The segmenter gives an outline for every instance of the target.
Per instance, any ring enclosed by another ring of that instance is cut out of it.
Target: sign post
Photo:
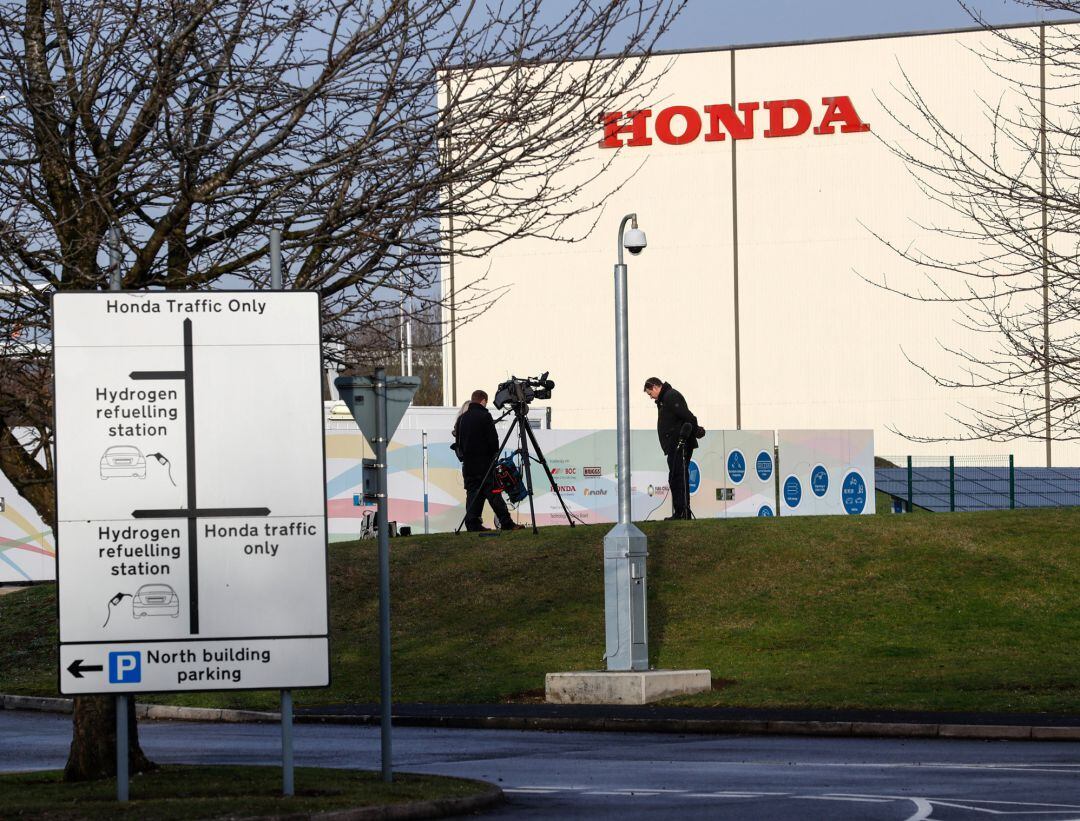
[[[381,716],[380,720],[382,777],[384,782],[392,782],[392,722],[389,556],[387,458],[387,446],[419,385],[419,378],[409,376],[387,377],[383,368],[377,368],[374,377],[340,377],[334,381],[340,395],[375,452],[375,466],[377,474],[377,523],[379,574],[380,684]]]
[[[329,684],[325,481],[318,295],[311,292],[125,292],[57,293],[53,299],[55,388],[60,692],[70,695],[236,689],[288,689]]]

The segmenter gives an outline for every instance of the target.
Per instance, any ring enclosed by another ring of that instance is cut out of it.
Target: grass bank
[[[752,519],[645,523],[649,543],[649,624],[651,664],[657,667],[708,667],[719,682],[712,692],[681,701],[698,705],[1079,712],[1080,675],[1075,662],[1080,631],[1080,508],[942,515]],[[602,667],[603,639],[602,541],[607,525],[517,532],[498,537],[440,535],[392,540],[394,691],[396,701],[492,702],[541,698],[545,672]],[[374,702],[378,692],[376,545],[365,541],[331,547],[332,685],[328,690],[297,692],[297,703]],[[0,598],[0,692],[55,695],[54,590],[43,586]],[[217,693],[164,696],[145,700],[208,706],[274,707],[276,693]]]
[[[295,819],[317,813],[363,807],[475,797],[491,791],[491,785],[465,779],[397,773],[392,784],[383,783],[378,773],[300,767],[294,771],[295,796],[281,797],[281,769],[270,767],[235,766],[166,766],[152,772],[138,775],[131,778],[128,803],[115,802],[116,780],[65,784],[59,771],[7,774],[0,775],[0,803],[5,817],[45,821],[131,819],[153,819],[157,821],[250,817],[287,816]]]

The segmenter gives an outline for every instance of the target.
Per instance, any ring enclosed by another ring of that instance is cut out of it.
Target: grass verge
[[[954,710],[1075,713],[1080,711],[1080,675],[1074,662],[1080,626],[1080,508],[925,515],[757,519],[643,523],[649,542],[649,613],[650,663],[663,668],[709,668],[718,682],[714,691],[682,701],[697,705]],[[444,534],[391,541],[394,700],[406,702],[498,702],[541,698],[545,672],[601,668],[604,650],[602,543],[607,525],[522,531],[495,537]],[[376,544],[368,541],[331,546],[332,687],[295,693],[298,705],[372,701],[378,697]],[[40,586],[0,598],[0,692],[56,695],[54,588]],[[143,697],[148,702],[275,709],[274,692],[228,692]]]
[[[59,771],[8,774],[0,775],[0,804],[5,818],[62,820],[75,819],[102,820],[120,818],[172,821],[176,819],[208,819],[262,816],[294,816],[352,808],[481,796],[492,788],[483,782],[428,775],[396,774],[393,784],[382,783],[378,773],[334,769],[296,768],[294,797],[281,797],[281,772],[279,768],[244,766],[165,766],[153,772],[131,777],[128,803],[115,802],[116,780],[65,784]]]

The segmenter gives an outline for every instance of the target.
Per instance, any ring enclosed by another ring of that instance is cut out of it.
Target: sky
[[[976,24],[956,0],[688,0],[686,7],[670,31],[657,46],[663,50],[691,49],[785,41],[813,40],[968,27]],[[1013,0],[972,0],[969,4],[993,24],[1031,22],[1039,19],[1040,12]]]

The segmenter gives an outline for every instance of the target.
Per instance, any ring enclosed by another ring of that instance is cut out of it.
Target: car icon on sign
[[[176,593],[169,585],[161,584],[147,584],[139,587],[132,600],[133,617],[137,619],[146,616],[169,616],[176,618],[179,614],[179,599]]]
[[[146,475],[146,459],[138,448],[130,445],[116,445],[108,448],[101,457],[100,464],[100,475],[102,479],[126,477],[145,479]]]

